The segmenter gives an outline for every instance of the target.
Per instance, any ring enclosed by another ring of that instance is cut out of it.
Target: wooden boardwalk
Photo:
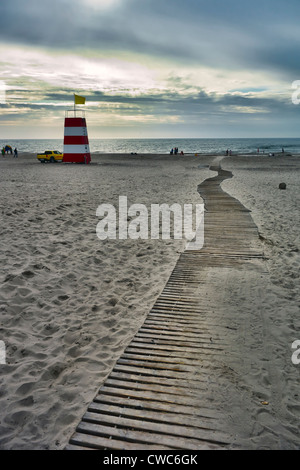
[[[218,171],[218,175],[207,180],[199,186],[199,192],[205,203],[205,243],[202,249],[193,251],[187,250],[182,253],[164,289],[148,314],[144,323],[117,362],[85,413],[65,449],[149,450],[172,449],[196,450],[229,448],[232,444],[234,437],[230,431],[223,390],[228,390],[232,385],[231,370],[222,359],[230,353],[232,344],[228,344],[228,331],[232,331],[234,343],[234,327],[227,323],[218,300],[228,270],[252,269],[256,273],[261,267],[263,255],[256,228],[249,213],[239,202],[221,190],[220,183],[232,175],[219,168],[211,168]]]

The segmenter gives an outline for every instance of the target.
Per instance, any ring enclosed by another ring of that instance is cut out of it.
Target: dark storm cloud
[[[258,109],[265,113],[286,113],[297,116],[298,110],[296,106],[292,106],[284,100],[279,100],[275,98],[271,97],[248,96],[228,93],[223,95],[209,94],[200,89],[192,95],[185,96],[178,92],[158,93],[154,95],[149,94],[133,96],[115,93],[114,95],[103,92],[94,92],[88,91],[85,93],[87,107],[91,112],[96,109],[100,109],[105,104],[115,104],[120,105],[123,112],[125,111],[130,114],[134,114],[139,112],[150,113],[154,113],[157,115],[199,115],[215,113],[217,114],[236,113],[251,113],[251,109],[254,111]],[[53,110],[57,110],[57,105],[61,100],[70,101],[70,91],[59,91],[45,92],[39,96],[40,102],[23,102],[16,101],[15,106],[19,109],[25,108],[34,111],[41,109]],[[89,108],[89,102],[98,103],[98,108]],[[0,105],[3,110],[9,109],[9,104],[5,105]]]
[[[188,0],[184,3],[180,0],[124,0],[119,7],[106,11],[93,9],[82,0],[5,0],[0,3],[0,15],[1,21],[0,38],[4,41],[60,48],[84,48],[96,50],[121,50],[155,55],[212,66],[216,68],[260,68],[280,73],[295,74],[297,70],[300,47],[300,36],[297,32],[300,13],[300,2],[293,0],[255,0],[248,2],[237,0]]]

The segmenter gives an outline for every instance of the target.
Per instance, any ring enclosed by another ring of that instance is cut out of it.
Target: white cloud
[[[120,5],[124,0],[80,0],[80,2],[88,7],[91,7],[98,10],[108,10],[116,7]]]
[[[159,79],[158,71],[134,61],[108,57],[91,58],[80,55],[67,53],[56,53],[31,47],[6,46],[0,48],[2,62],[0,69],[1,75],[9,85],[9,80],[16,79],[20,81],[25,78],[33,81],[39,81],[52,86],[77,90],[101,91],[109,94],[120,93],[135,95],[142,93],[146,93],[150,90],[161,89],[162,85]]]

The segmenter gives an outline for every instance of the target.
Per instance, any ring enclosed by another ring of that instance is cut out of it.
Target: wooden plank
[[[192,410],[194,414],[201,414],[202,409],[207,407],[203,405],[199,408],[199,400],[196,398],[189,398],[180,396],[173,394],[167,394],[158,392],[144,391],[136,391],[138,390],[116,388],[109,386],[103,385],[99,390],[99,394],[112,395],[116,397],[122,397],[128,400],[134,399],[143,400],[145,403],[149,400],[153,402],[162,403],[171,406],[175,407],[180,406]]]
[[[201,303],[201,301],[193,302],[187,303],[189,302],[181,302],[175,298],[172,300],[168,300],[168,301],[157,299],[154,305],[154,308],[158,307],[168,309],[174,307],[175,305],[178,309],[181,308],[185,309],[186,311],[193,310],[197,310],[197,308]]]
[[[147,410],[162,411],[162,412],[175,414],[179,416],[184,415],[193,418],[205,418],[215,420],[219,420],[221,415],[218,410],[210,408],[204,406],[200,408],[171,403],[148,399],[146,400],[134,397],[127,397],[125,401],[123,396],[118,396],[110,393],[105,394],[99,393],[94,399],[95,404],[96,403],[116,404],[121,406],[135,408],[141,410]]]
[[[148,336],[144,335],[136,335],[134,339],[135,343],[144,343],[145,345],[162,346],[166,350],[170,349],[172,346],[180,348],[185,348],[196,349],[197,347],[199,353],[204,354],[206,353],[214,356],[224,351],[224,349],[211,345],[201,342],[196,343],[191,341],[187,342],[181,340],[179,344],[176,340],[171,340],[160,337],[154,338],[149,335]]]
[[[155,392],[166,394],[177,395],[184,397],[195,397],[195,390],[200,392],[204,390],[207,391],[207,383],[205,387],[203,382],[202,389],[200,386],[195,389],[186,388],[178,386],[172,386],[164,384],[145,383],[136,381],[135,382],[127,380],[121,379],[121,380],[111,376],[105,381],[106,385],[110,387],[115,387],[125,389]]]
[[[170,364],[175,366],[180,365],[186,365],[194,367],[195,366],[201,367],[202,362],[201,359],[197,358],[196,355],[193,357],[184,357],[179,355],[175,356],[165,355],[154,354],[150,354],[150,350],[147,354],[141,354],[126,352],[128,353],[123,353],[122,358],[123,360],[127,360],[133,362],[139,361],[143,361],[162,364],[163,365]]]
[[[193,428],[203,430],[208,433],[215,430],[218,424],[215,419],[208,417],[195,417],[188,415],[150,409],[129,407],[111,404],[102,403],[93,401],[88,407],[88,411],[95,413],[108,414],[127,417],[130,418],[136,418],[160,423],[162,422],[169,425],[188,426],[188,428],[193,430]],[[221,435],[223,439],[226,440],[226,436]]]
[[[155,315],[160,317],[166,317],[166,316],[172,320],[172,319],[176,320],[178,319],[183,320],[187,323],[189,323],[189,321],[199,322],[200,319],[204,319],[202,317],[207,315],[207,311],[203,309],[196,310],[192,312],[185,312],[185,311],[181,309],[177,309],[173,308],[172,311],[167,311],[163,309],[154,308],[153,307],[149,313],[148,312],[148,317],[151,315]]]
[[[185,373],[181,371],[179,372],[172,370],[168,370],[164,368],[158,369],[154,369],[142,367],[132,364],[124,364],[116,363],[114,367],[112,372],[115,371],[121,371],[128,374],[133,373],[140,374],[144,376],[148,376],[159,377],[162,381],[166,378],[175,379],[182,381],[188,381],[188,383],[199,382],[203,382],[203,374],[206,366],[202,366],[199,373],[192,376],[190,372]],[[206,369],[209,369],[209,363],[207,363]]]
[[[187,320],[185,316],[179,317],[181,316],[173,316],[162,314],[156,314],[153,312],[149,312],[148,316],[145,321],[145,324],[156,324],[180,326],[182,325],[187,326],[187,323],[190,328],[196,327],[194,328],[199,328],[201,323],[201,318],[197,317],[194,317]],[[208,331],[207,325],[202,325],[201,328],[203,334]]]
[[[127,388],[113,387],[113,386],[104,384],[99,390],[99,393],[104,394],[108,394],[121,397],[129,398],[136,398],[138,399],[156,401],[176,405],[182,405],[196,409],[199,411],[199,398],[194,396],[194,397],[181,396],[179,395],[168,393],[155,391],[155,392],[148,390],[135,390]],[[198,391],[201,392],[201,390]]]
[[[221,447],[210,443],[209,442],[201,444],[200,441],[196,443],[190,439],[176,438],[173,436],[166,435],[126,429],[116,428],[112,426],[106,426],[99,424],[95,424],[83,421],[80,422],[77,428],[77,433],[85,433],[96,437],[98,436],[102,436],[106,438],[112,437],[120,440],[134,443],[137,445],[143,445],[145,449],[152,445],[163,447],[170,449],[180,449],[199,450],[199,448],[206,449],[217,449]]]
[[[182,313],[188,315],[188,314],[193,315],[198,313],[202,311],[207,307],[198,299],[198,302],[194,304],[182,303],[177,302],[176,298],[174,298],[173,302],[169,301],[168,302],[168,303],[156,301],[156,302],[151,309],[151,310],[155,311],[156,310],[161,311],[167,313],[172,313],[173,309],[176,312]]]
[[[128,381],[145,383],[154,384],[162,384],[162,382],[166,386],[174,386],[178,389],[179,388],[187,388],[191,390],[194,388],[196,389],[199,388],[199,381],[195,382],[187,381],[183,381],[182,379],[174,378],[164,378],[163,382],[161,377],[157,377],[153,375],[142,375],[137,373],[113,370],[110,374],[108,378],[114,378]],[[207,378],[205,377],[202,381],[203,385],[207,386]]]
[[[177,348],[176,350],[160,345],[155,348],[152,348],[152,343],[147,346],[145,343],[142,343],[144,347],[136,350],[137,351],[126,351],[126,356],[123,354],[119,359],[127,360],[127,364],[132,366],[136,364],[136,361],[144,361],[141,367],[147,367],[148,369],[149,362],[156,364],[160,363],[165,365],[165,369],[167,370],[169,364],[174,364],[191,365],[200,369],[210,368],[212,370],[218,368],[224,361],[224,353],[220,352],[216,353],[209,350],[197,352],[186,352],[186,348]],[[122,363],[117,361],[116,365]]]
[[[152,369],[161,369],[178,372],[193,372],[194,368],[188,365],[177,364],[169,363],[165,362],[165,363],[151,361],[143,360],[132,360],[124,359],[122,356],[117,362],[117,364],[132,365],[142,366],[142,367],[146,368],[148,367]]]
[[[199,357],[199,351],[195,350],[187,351],[185,347],[180,349],[178,348],[167,349],[162,347],[160,348],[153,348],[153,343],[149,344],[148,349],[145,345],[145,343],[142,344],[142,347],[138,347],[138,344],[135,343],[136,348],[130,346],[126,348],[125,353],[128,354],[136,354],[148,356],[151,354],[151,356],[164,357],[170,358],[170,351],[172,351],[172,355],[171,357],[175,359],[178,358],[190,360],[196,360],[202,364],[203,364],[203,356]]]
[[[193,358],[196,354],[200,359],[202,365],[205,357],[209,357],[210,365],[211,363],[211,357],[212,355],[217,357],[217,353],[213,350],[205,349],[201,347],[192,347],[184,346],[177,344],[174,345],[154,343],[150,341],[147,342],[143,341],[139,342],[136,337],[131,343],[129,347],[136,348],[137,351],[144,350],[144,354],[147,355],[151,349],[156,355],[165,355],[169,357],[171,352],[174,357],[178,356],[181,357],[189,357]],[[128,347],[125,351],[127,352]]]
[[[199,447],[203,442],[201,441],[210,442],[219,446],[229,445],[229,441],[225,438],[224,434],[219,432],[216,430],[205,430],[193,427],[189,427],[180,425],[169,425],[162,422],[156,422],[148,420],[138,419],[131,417],[130,418],[118,415],[101,414],[88,411],[83,415],[83,421],[89,422],[95,424],[113,426],[121,429],[128,428],[135,431],[147,431],[154,435],[158,442],[164,444],[164,439],[167,437],[166,445],[170,445],[170,438],[172,441],[172,446],[176,440],[176,445],[185,448],[186,444],[186,438],[189,438],[189,443]]]
[[[207,312],[203,311],[195,314],[186,314],[182,312],[177,313],[179,312],[172,311],[171,313],[167,313],[164,311],[156,310],[152,310],[148,313],[148,317],[150,320],[153,316],[156,320],[166,319],[165,320],[169,319],[171,321],[188,323],[191,324],[195,324],[199,325],[199,321],[203,321],[203,318],[206,318]]]
[[[184,326],[182,324],[178,325],[169,323],[155,322],[147,321],[149,322],[145,322],[143,327],[141,327],[139,331],[143,333],[150,332],[148,333],[154,332],[155,334],[166,335],[178,336],[186,338],[200,339],[204,341],[211,342],[212,335],[206,333],[208,332],[203,332],[202,328],[198,328],[196,327],[192,328],[189,324]],[[220,340],[218,339],[215,334],[214,339],[216,341]]]
[[[191,286],[189,282],[183,283],[185,284],[179,283],[175,283],[175,280],[170,286],[172,289],[173,298],[169,298],[165,300],[164,298],[159,297],[156,301],[154,305],[159,304],[166,306],[176,303],[176,305],[181,306],[187,308],[191,308],[195,309],[199,305],[201,304],[201,300],[198,296],[193,298],[192,292],[192,288],[195,295],[195,286]],[[191,297],[191,303],[186,300],[178,300],[181,298]],[[170,294],[167,291],[166,294]],[[197,281],[197,286],[199,283]]]
[[[178,353],[179,354],[170,355],[169,351],[163,350],[156,350],[153,348],[149,348],[145,350],[136,348],[135,350],[131,350],[130,348],[126,348],[125,352],[121,355],[122,359],[127,359],[130,361],[135,361],[137,360],[155,362],[162,362],[170,364],[184,364],[198,366],[202,364],[202,360],[197,353],[187,355]]]
[[[142,340],[143,339],[152,339],[154,343],[159,344],[163,344],[176,345],[176,342],[179,341],[182,347],[189,346],[193,346],[201,348],[205,348],[211,350],[219,351],[223,351],[224,348],[219,347],[204,341],[196,340],[198,341],[192,341],[192,339],[183,338],[183,337],[180,338],[175,336],[159,335],[144,334],[138,333],[135,338],[136,340],[138,339]]]
[[[104,450],[108,449],[113,450],[124,450],[128,451],[145,450],[146,448],[144,444],[136,443],[129,442],[125,440],[115,440],[105,437],[106,436],[92,435],[82,431],[80,432],[75,432],[71,438],[69,442],[73,446],[72,449],[77,445],[81,447],[81,448],[85,447],[87,449],[100,449]],[[147,445],[147,450],[169,450],[172,448],[163,446],[159,444],[157,445]]]
[[[204,334],[208,330],[203,327],[199,318],[196,320],[190,322],[185,319],[184,315],[181,319],[179,318],[175,319],[165,315],[165,318],[154,318],[152,314],[148,316],[144,321],[143,328],[152,328],[161,329],[166,327],[172,330],[178,331],[179,328],[183,329],[188,332],[190,330],[196,334]]]
[[[144,321],[144,327],[142,328],[147,328],[156,331],[163,331],[178,332],[191,333],[195,336],[199,336],[200,334],[203,339],[205,337],[209,339],[211,335],[209,337],[207,331],[204,331],[202,327],[199,326],[199,322],[192,325],[190,323],[165,321],[159,320],[161,321],[156,321],[152,319]]]
[[[157,325],[152,325],[152,327],[148,327],[145,323],[144,326],[139,329],[139,333],[144,335],[145,334],[149,334],[153,336],[165,336],[175,338],[187,340],[190,338],[194,341],[211,342],[209,337],[206,335],[201,335],[202,331],[198,332],[199,331],[189,331],[188,326],[187,329],[182,327],[176,329],[169,327],[165,327]]]
[[[182,341],[186,342],[190,342],[198,344],[204,344],[208,345],[212,342],[211,340],[212,336],[208,337],[202,337],[198,335],[194,335],[190,332],[180,331],[179,332],[166,329],[166,330],[151,329],[142,327],[139,330],[136,335],[137,338],[150,338],[154,340],[156,339],[178,341],[179,343]]]
[[[166,309],[170,309],[174,307],[175,305],[178,309],[181,308],[185,310],[185,311],[196,310],[196,308],[199,304],[199,301],[194,303],[182,302],[179,301],[175,299],[172,301],[165,301],[157,300],[154,305],[154,308],[158,308],[157,307]]]
[[[183,295],[179,293],[178,296],[174,294],[175,295],[165,295],[162,293],[159,297],[156,302],[160,302],[162,303],[169,304],[174,302],[174,300],[179,304],[187,304],[188,306],[193,305],[198,305],[199,301],[199,299],[195,300],[187,298]],[[178,279],[177,275],[175,279]]]

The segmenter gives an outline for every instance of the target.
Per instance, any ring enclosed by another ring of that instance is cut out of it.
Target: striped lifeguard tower
[[[64,150],[63,163],[79,163],[90,164],[91,159],[88,136],[86,120],[84,111],[77,111],[75,108],[75,104],[85,104],[85,98],[75,95],[74,110],[66,111],[64,127]],[[80,98],[83,101],[79,101]]]

